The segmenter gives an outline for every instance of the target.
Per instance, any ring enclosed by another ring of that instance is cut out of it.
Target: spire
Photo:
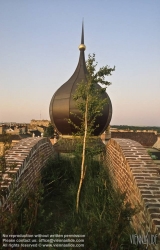
[[[84,44],[84,23],[82,21],[82,29],[81,40],[81,44]]]
[[[79,46],[79,50],[83,50],[83,52],[86,48],[86,46],[84,44],[84,24],[82,21],[82,29],[81,40],[81,44]]]

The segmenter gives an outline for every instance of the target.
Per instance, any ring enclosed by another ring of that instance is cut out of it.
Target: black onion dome
[[[80,121],[76,116],[72,115],[72,113],[77,115],[77,116],[81,114],[76,106],[76,102],[73,99],[73,94],[74,94],[77,87],[77,83],[79,83],[83,80],[85,85],[86,80],[87,70],[85,62],[85,58],[84,51],[86,47],[85,48],[84,41],[84,37],[83,24],[82,26],[82,30],[81,43],[79,47],[80,52],[79,61],[76,69],[74,73],[69,80],[65,83],[56,91],[51,100],[49,109],[50,117],[51,121],[56,128],[59,133],[63,135],[72,135],[72,134],[77,132],[74,126],[68,123],[68,119],[71,119],[73,123],[77,125],[78,126],[80,126]],[[110,122],[112,114],[112,107],[110,99],[107,93],[103,93],[101,98],[106,98],[108,99],[108,103],[104,107],[102,112],[102,116],[97,117],[95,125],[95,126],[99,126],[95,129],[94,134],[96,136],[104,132],[104,131],[108,126]],[[101,88],[100,85],[97,84],[97,88]]]

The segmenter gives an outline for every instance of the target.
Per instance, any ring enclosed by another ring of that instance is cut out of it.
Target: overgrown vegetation
[[[7,199],[7,205],[2,207],[0,207],[0,233],[2,234],[6,234],[10,235],[14,234],[30,234],[34,232],[36,228],[36,223],[37,221],[40,217],[42,213],[41,206],[43,188],[41,184],[39,179],[35,180],[35,189],[27,193],[27,190],[25,182],[18,191],[16,185],[14,185]]]
[[[106,168],[104,168],[100,155],[92,157],[86,158],[88,167],[81,194],[81,201],[78,215],[75,210],[75,199],[77,191],[80,172],[79,166],[81,161],[81,157],[78,149],[74,153],[66,154],[49,160],[47,165],[42,172],[42,180],[38,179],[34,191],[29,192],[25,200],[22,195],[26,190],[25,184],[19,193],[14,189],[10,196],[10,210],[0,211],[1,218],[0,231],[6,234],[64,234],[78,234],[85,235],[84,242],[84,250],[95,250],[99,249],[116,250],[124,242],[129,243],[129,234],[133,233],[129,222],[132,216],[135,214],[136,210],[131,208],[130,204],[125,202],[125,194],[121,194],[114,191]],[[57,250],[60,248],[47,248]],[[70,250],[73,248],[65,248]]]
[[[158,158],[156,155],[149,150],[147,150],[147,152],[153,160],[157,160]]]
[[[50,137],[54,136],[54,131],[55,133],[54,128],[54,127],[50,122],[49,124],[45,131],[43,136],[46,137]]]
[[[53,234],[78,234],[85,235],[84,244],[84,249],[90,250],[105,249],[116,250],[124,242],[129,242],[129,234],[134,233],[130,226],[130,220],[137,210],[131,208],[130,204],[125,202],[125,195],[114,191],[107,171],[101,162],[95,159],[88,159],[88,169],[81,193],[81,201],[78,215],[75,210],[75,198],[77,191],[80,169],[76,166],[79,166],[81,159],[73,154],[68,154],[65,156],[49,161],[47,166],[43,171],[44,198],[43,203],[44,214],[43,215],[43,219],[37,223],[38,233]]]

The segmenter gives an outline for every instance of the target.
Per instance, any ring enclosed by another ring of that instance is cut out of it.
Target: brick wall
[[[123,192],[126,192],[127,196],[127,200],[132,204],[132,207],[139,206],[140,211],[133,219],[132,224],[138,234],[145,234],[149,231],[155,233],[160,234],[160,178],[157,165],[155,165],[145,149],[137,142],[127,139],[110,139],[107,145],[106,156],[106,165],[108,168],[115,187]],[[159,248],[152,248],[155,249],[160,249],[160,245]]]
[[[6,169],[5,173],[0,172],[1,177],[2,175],[2,180],[0,184],[1,191],[2,190],[10,190],[12,189],[13,177],[12,177],[14,173],[15,177],[15,182],[18,188],[23,182],[26,186],[26,190],[30,190],[30,189],[34,188],[35,180],[40,172],[40,170],[44,167],[47,160],[50,156],[55,154],[53,147],[51,143],[48,139],[49,138],[25,138],[27,139],[23,139],[19,142],[10,150],[8,152],[6,156],[7,169]],[[4,203],[7,197],[3,197],[3,200],[1,200],[1,203]],[[13,164],[15,164],[15,168],[12,168]]]
[[[130,139],[138,142],[142,145],[148,147],[152,147],[155,143],[157,141],[158,135],[153,132],[118,132],[112,131],[111,134],[111,138],[119,138]]]

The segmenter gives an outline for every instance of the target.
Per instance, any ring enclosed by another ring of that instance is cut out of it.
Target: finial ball
[[[87,47],[83,44],[80,44],[79,46],[79,50],[85,50],[86,48]]]

